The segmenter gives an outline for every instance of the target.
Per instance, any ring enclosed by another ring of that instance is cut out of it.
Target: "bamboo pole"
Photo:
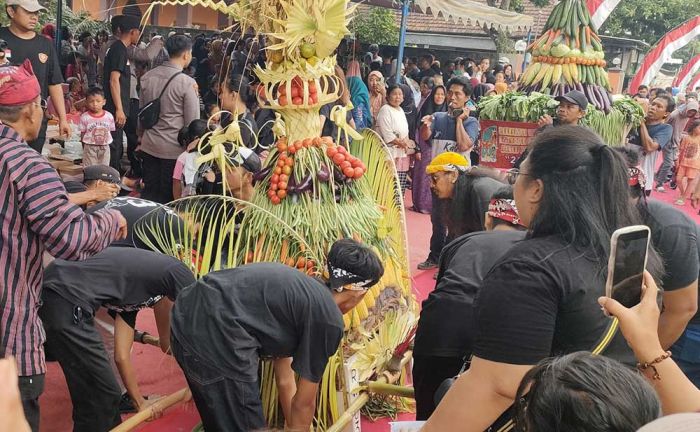
[[[129,432],[151,417],[154,408],[164,410],[178,403],[184,399],[188,392],[188,388],[184,388],[158,400],[153,406],[148,409],[137,413],[120,424],[109,432]]]
[[[356,413],[360,411],[364,405],[369,401],[369,393],[363,390],[347,409],[330,428],[325,431],[328,432],[341,432],[352,419]],[[400,378],[402,370],[412,357],[412,351],[407,351],[401,361],[399,370],[395,372],[385,372],[377,378],[376,383],[393,384]]]
[[[374,381],[367,383],[367,390],[371,393],[392,396],[396,396],[404,398],[409,398],[414,399],[415,395],[414,388],[412,387],[390,384]]]

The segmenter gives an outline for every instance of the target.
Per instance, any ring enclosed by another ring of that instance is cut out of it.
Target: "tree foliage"
[[[622,0],[601,28],[601,33],[613,36],[639,39],[653,45],[669,31],[691,18],[700,15],[700,2],[683,0]]]
[[[398,44],[399,38],[399,27],[396,22],[394,12],[390,9],[378,7],[370,7],[368,13],[356,14],[352,20],[350,25],[350,29],[358,40],[364,43],[371,43],[394,46]]]
[[[67,26],[73,35],[77,37],[81,32],[89,31],[93,36],[100,30],[105,30],[109,31],[108,23],[94,20],[86,11],[74,12],[67,5],[63,0],[62,25]],[[39,20],[39,26],[38,30],[47,23],[57,23],[57,8],[58,0],[50,0],[43,3],[48,10],[41,14]],[[5,26],[9,24],[8,16],[4,13],[0,13],[0,25]]]

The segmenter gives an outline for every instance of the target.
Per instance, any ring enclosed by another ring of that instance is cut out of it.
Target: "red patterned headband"
[[[634,187],[638,186],[643,189],[644,189],[646,182],[645,175],[640,169],[635,167],[635,168],[628,168],[629,182],[629,186]]]
[[[489,204],[488,213],[491,217],[500,219],[508,222],[514,225],[522,225],[514,200],[506,199],[492,199]]]

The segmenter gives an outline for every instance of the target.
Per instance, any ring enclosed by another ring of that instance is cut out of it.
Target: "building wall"
[[[212,30],[224,28],[220,23],[226,23],[227,19],[220,19],[219,14],[211,9],[200,6],[170,6],[157,6],[157,13],[154,9],[154,15],[157,17],[156,22],[149,22],[149,24],[165,27],[186,27],[193,28],[197,26],[202,29]],[[128,0],[117,0],[113,9],[109,11],[106,10],[111,2],[108,0],[85,0],[81,1],[73,1],[73,11],[88,11],[94,19],[101,20],[107,19],[110,16],[121,14],[124,6],[128,4]],[[138,7],[142,13],[146,13],[148,6],[142,5]]]

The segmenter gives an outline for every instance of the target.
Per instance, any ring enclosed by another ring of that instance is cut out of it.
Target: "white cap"
[[[510,59],[506,57],[500,57],[498,61],[501,64],[506,64],[510,63]]]
[[[27,11],[32,13],[37,12],[42,10],[46,10],[46,8],[40,4],[38,0],[7,0],[6,3],[7,6],[19,6]]]

